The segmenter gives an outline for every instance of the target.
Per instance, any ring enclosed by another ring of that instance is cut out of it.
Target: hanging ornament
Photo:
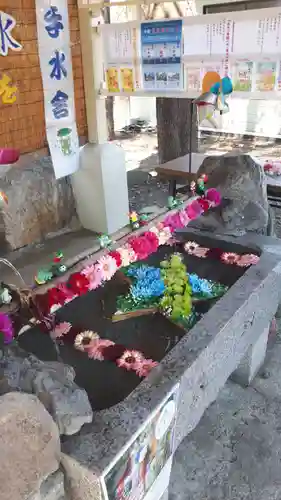
[[[203,93],[199,97],[194,100],[194,102],[197,106],[198,113],[199,117],[199,125],[205,120],[209,120],[213,126],[212,119],[215,111],[219,111],[221,115],[229,111],[229,106],[226,100],[229,95],[233,92],[233,87],[231,79],[227,76],[221,79],[217,73],[213,73],[215,74],[209,80],[205,82],[202,86]],[[205,76],[207,79],[208,73]]]

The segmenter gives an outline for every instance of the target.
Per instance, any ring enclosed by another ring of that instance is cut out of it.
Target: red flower
[[[146,231],[148,232],[143,233],[143,237],[145,237],[148,241],[150,245],[150,253],[152,253],[156,252],[159,246],[159,240],[155,233],[150,231]]]
[[[120,253],[117,251],[110,251],[108,255],[112,257],[116,262],[117,268],[120,268],[122,264],[122,259]]]
[[[130,246],[132,247],[134,251],[137,256],[137,260],[143,260],[147,258],[151,252],[150,250],[151,246],[150,242],[146,237],[142,236],[138,236],[131,238],[129,241]]]
[[[268,163],[267,162],[264,166],[264,171],[269,171],[273,169],[273,168],[272,164]]]
[[[49,310],[56,304],[64,305],[65,302],[67,297],[64,292],[59,289],[56,287],[52,288],[47,291],[48,300],[48,304]]]
[[[65,283],[58,283],[57,285],[57,289],[62,293],[64,294],[65,298],[65,302],[67,302],[69,301],[77,295],[69,288],[67,286]]]
[[[120,344],[114,344],[114,345],[102,348],[102,354],[105,360],[114,362],[121,357],[126,350],[126,347]]]
[[[209,201],[203,198],[199,198],[198,201],[200,205],[204,212],[205,212],[209,209],[210,205]]]
[[[86,276],[85,276],[79,272],[73,274],[69,277],[68,284],[69,288],[77,295],[81,295],[87,292],[89,288],[89,281]]]

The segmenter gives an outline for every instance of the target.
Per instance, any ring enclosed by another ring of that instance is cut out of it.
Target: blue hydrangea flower
[[[159,268],[156,268],[151,266],[141,265],[141,266],[129,268],[127,272],[128,276],[129,276],[136,278],[134,279],[141,280],[146,278],[151,280],[156,279],[160,279],[161,277],[161,272]]]
[[[147,299],[153,297],[157,297],[162,296],[165,290],[165,286],[163,280],[155,280],[151,281],[147,279],[139,280],[138,279],[137,283],[131,286],[131,294],[134,300]]]
[[[131,294],[134,300],[147,299],[153,297],[158,297],[163,295],[165,290],[165,286],[161,276],[161,271],[159,268],[155,268],[151,266],[144,266],[134,267],[129,270],[128,274],[136,279],[136,281],[131,287]]]
[[[200,278],[197,274],[193,273],[188,275],[190,285],[191,285],[193,295],[194,294],[202,294],[211,296],[212,294],[212,286],[210,282],[206,279],[202,278]]]

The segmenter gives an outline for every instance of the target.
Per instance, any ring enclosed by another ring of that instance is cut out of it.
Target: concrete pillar
[[[238,367],[231,376],[231,379],[235,382],[240,384],[246,386],[250,385],[256,375],[262,366],[264,362],[266,354],[269,332],[270,325],[268,325],[263,331],[261,335],[257,339],[255,343],[251,346]]]
[[[80,169],[72,175],[71,179],[76,205],[78,217],[83,227],[94,232],[112,234],[123,228],[129,222],[128,218],[129,208],[127,180],[124,151],[119,147],[111,143],[99,144],[101,145],[88,144],[81,149],[80,156]]]
[[[92,18],[100,15],[100,8],[92,9],[79,8],[79,16],[85,92],[89,143],[80,150],[80,168],[71,178],[78,216],[83,227],[95,232],[112,234],[128,224],[129,205],[125,158],[124,151],[111,143],[107,142],[108,137],[106,117],[105,99],[100,97],[99,92],[104,76],[104,63],[102,38],[99,28],[93,26]]]

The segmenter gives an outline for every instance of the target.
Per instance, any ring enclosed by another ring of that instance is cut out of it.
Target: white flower
[[[84,331],[82,332],[76,336],[74,343],[74,347],[79,350],[81,351],[85,351],[85,349],[89,344],[92,340],[100,338],[98,337],[100,336],[96,333],[92,331]]]

